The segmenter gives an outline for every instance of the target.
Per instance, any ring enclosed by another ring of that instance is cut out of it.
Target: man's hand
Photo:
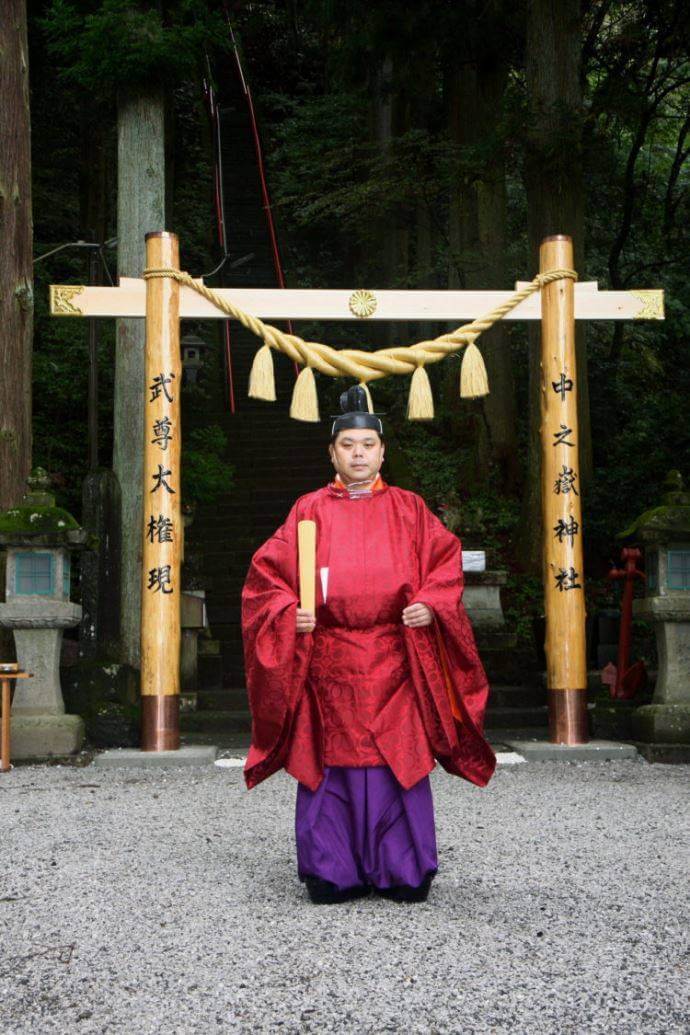
[[[296,624],[297,632],[305,633],[314,631],[316,623],[315,615],[307,610],[298,607],[296,614]]]
[[[409,627],[423,627],[431,624],[434,618],[433,610],[425,604],[420,602],[409,605],[402,611],[402,619],[404,624]]]

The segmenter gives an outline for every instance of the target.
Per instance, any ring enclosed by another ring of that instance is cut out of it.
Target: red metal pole
[[[621,615],[614,697],[621,698],[628,696],[624,684],[624,680],[630,669],[630,657],[632,626],[632,609],[634,593],[634,578],[645,578],[644,573],[637,569],[637,563],[641,558],[642,554],[638,548],[627,547],[622,550],[621,559],[625,565],[622,569],[612,568],[608,575],[610,579],[615,580],[624,579],[624,584],[621,605]]]

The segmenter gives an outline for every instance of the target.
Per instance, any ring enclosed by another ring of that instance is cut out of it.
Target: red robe
[[[445,769],[483,787],[495,769],[495,755],[481,734],[488,687],[462,600],[461,542],[431,513],[419,495],[381,482],[379,491],[361,498],[352,498],[335,483],[298,498],[282,527],[254,553],[242,594],[242,623],[246,675],[252,718],[252,741],[245,768],[246,786],[252,787],[282,768],[314,791],[322,779],[324,765],[388,765],[404,788],[409,788],[432,770],[436,758]],[[303,518],[316,521],[316,627],[313,633],[296,632],[296,610],[299,604],[297,526]],[[430,626],[411,628],[402,624],[402,609],[419,601],[433,609],[434,620]],[[329,568],[325,602],[319,569]]]

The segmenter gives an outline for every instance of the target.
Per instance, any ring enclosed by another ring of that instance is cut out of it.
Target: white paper
[[[483,572],[486,568],[486,558],[485,551],[464,551],[462,555],[462,563],[463,571]]]
[[[327,597],[327,591],[329,568],[327,567],[321,567],[320,570],[320,574],[322,590],[323,600],[325,604]]]

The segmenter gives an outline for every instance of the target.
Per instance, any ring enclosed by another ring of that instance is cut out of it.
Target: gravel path
[[[294,783],[283,774],[247,794],[238,769],[103,770],[62,767],[19,767],[0,777],[0,1033],[132,1033],[282,1032],[411,1033],[688,1033],[687,803],[689,766],[651,766],[636,760],[607,763],[539,763],[502,767],[484,792],[437,770],[433,778],[441,867],[427,904],[406,906],[375,898],[332,907],[310,905],[295,875],[293,829]]]

